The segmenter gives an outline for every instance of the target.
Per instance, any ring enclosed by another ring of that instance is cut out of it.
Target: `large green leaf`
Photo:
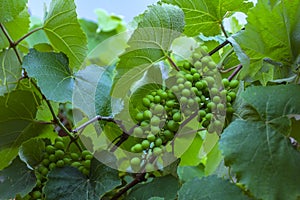
[[[18,194],[22,195],[20,196],[24,196],[27,194],[35,187],[36,183],[36,178],[33,170],[28,169],[25,163],[24,163],[18,158],[16,158],[9,167],[5,168],[4,170],[0,171],[0,198],[1,200],[8,199],[14,199],[14,197]]]
[[[46,16],[43,28],[52,45],[59,51],[63,52],[68,56],[70,63],[71,69],[78,69],[82,64],[87,54],[87,40],[85,35],[80,27],[77,17],[75,4],[73,0],[53,0],[51,2],[49,10]]]
[[[68,59],[64,55],[60,53],[45,52],[39,52],[33,49],[31,49],[28,55],[24,56],[23,67],[29,76],[35,78],[39,87],[48,100],[51,100],[59,102],[64,102],[71,101],[74,84],[74,79],[71,71],[68,65]]]
[[[201,33],[205,35],[209,36],[217,35],[221,33],[221,26],[224,18],[229,16],[235,12],[239,11],[246,13],[248,9],[253,5],[249,2],[245,2],[242,0],[208,0],[161,0],[164,2],[176,5],[180,7],[184,11],[185,17],[185,22],[186,24],[184,33],[189,36],[195,36]]]
[[[235,49],[241,48],[244,51],[237,53],[243,66],[243,69],[241,73],[241,78],[250,78],[254,80],[259,80],[264,84],[269,81],[275,79],[279,79],[287,77],[292,65],[297,61],[299,65],[300,41],[299,37],[300,25],[300,1],[294,1],[282,0],[272,7],[267,0],[263,0],[258,2],[256,6],[248,12],[247,24],[245,30],[232,37],[238,44],[234,45]],[[243,58],[243,52],[249,57]]]
[[[137,29],[133,33],[128,43],[130,47],[126,49],[125,53],[120,56],[120,61],[117,66],[118,75],[117,77],[119,78],[127,72],[132,69],[138,66],[142,68],[137,72],[136,76],[143,74],[147,68],[167,55],[173,40],[180,36],[183,31],[184,23],[184,17],[183,13],[180,9],[176,7],[171,5],[164,5],[156,5],[152,6],[143,14],[143,18],[139,23]]]
[[[172,200],[176,198],[176,193],[180,186],[178,180],[174,177],[170,175],[167,175],[167,176],[155,178],[151,182],[143,184],[140,184],[134,187],[126,198],[127,199],[133,200],[148,199],[152,197],[162,197],[166,200]]]
[[[12,40],[15,41],[19,39],[28,32],[29,28],[30,20],[29,16],[28,9],[26,8],[15,17],[14,20],[6,22],[2,24],[6,31],[9,35]],[[8,47],[10,45],[8,40],[4,34],[2,30],[0,30],[0,49],[2,49]],[[0,18],[2,15],[2,13],[0,12],[1,13]]]
[[[4,23],[10,21],[11,21],[16,17],[25,9],[27,2],[27,0],[1,0],[0,3],[0,14],[1,12],[0,19],[0,23]]]
[[[103,196],[107,192],[117,187],[121,183],[117,171],[105,165],[94,159],[92,160],[90,178],[83,175],[78,169],[71,167],[57,168],[49,173],[48,177],[48,181],[44,189],[46,199],[51,200],[55,200],[59,199],[61,200],[78,199],[93,200],[97,200]]]
[[[10,93],[3,97],[0,97],[0,155],[1,159],[0,162],[0,170],[9,165],[12,160],[17,156],[19,148],[21,144],[31,138],[41,136],[46,129],[48,132],[48,128],[52,128],[52,126],[40,123],[35,121],[35,117],[37,110],[37,108],[40,104],[40,100],[30,91],[24,91],[18,90]]]
[[[42,161],[45,148],[45,144],[43,140],[39,138],[34,138],[25,142],[20,146],[19,151],[19,155],[20,159],[30,167],[33,169],[35,167]]]
[[[16,86],[19,79],[21,78],[22,74],[21,64],[19,62],[14,51],[12,50],[3,50],[0,54],[0,96],[1,96],[13,90]]]
[[[196,178],[192,180],[185,183],[181,188],[178,193],[178,200],[188,200],[192,199],[203,200],[220,200],[218,199],[227,200],[249,200],[250,198],[243,194],[242,190],[240,189],[235,185],[226,180],[224,180],[215,176],[209,176],[200,179]]]
[[[300,181],[299,167],[300,163],[300,154],[291,144],[288,136],[291,132],[291,121],[288,115],[299,115],[300,111],[300,85],[282,85],[280,86],[258,87],[252,87],[241,93],[238,106],[237,112],[240,118],[231,123],[225,130],[220,141],[220,147],[225,157],[225,161],[237,175],[239,182],[245,185],[255,197],[263,199],[297,199],[300,195],[299,185]]]

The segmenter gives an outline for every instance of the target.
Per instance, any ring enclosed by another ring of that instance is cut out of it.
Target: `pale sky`
[[[113,13],[117,15],[122,15],[125,21],[130,22],[133,18],[139,14],[144,12],[147,8],[147,6],[153,4],[159,0],[75,0],[77,7],[77,13],[79,18],[83,18],[96,20],[97,17],[94,11],[97,8],[101,8],[105,10],[109,13]],[[36,16],[42,18],[44,11],[44,3],[49,4],[52,0],[28,0],[28,5],[31,12],[33,16]]]

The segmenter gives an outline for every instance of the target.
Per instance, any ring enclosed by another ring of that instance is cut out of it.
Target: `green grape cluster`
[[[61,168],[65,166],[71,166],[76,168],[84,175],[88,176],[90,172],[90,167],[93,156],[88,150],[84,150],[80,153],[68,152],[66,151],[66,147],[62,137],[55,138],[54,144],[50,144],[45,147],[45,151],[43,155],[43,158],[40,164],[35,168],[35,173],[37,180],[36,187],[23,199],[30,200],[40,199],[44,197],[43,196],[42,190],[47,180],[47,176],[50,171],[56,168]]]
[[[220,133],[223,127],[224,121],[224,117],[233,113],[232,103],[236,97],[234,90],[240,83],[236,80],[229,81],[228,79],[218,80],[218,70],[216,65],[206,53],[200,50],[192,55],[190,62],[185,62],[179,67],[180,69],[173,77],[168,78],[168,83],[170,87],[163,86],[157,90],[151,91],[141,99],[144,109],[136,114],[135,119],[138,125],[133,129],[132,136],[138,138],[136,143],[132,146],[131,151],[134,153],[143,153],[149,155],[160,156],[164,151],[164,146],[174,138],[182,123],[186,120],[196,111],[199,123],[199,127],[203,127],[207,129],[208,133]],[[145,159],[142,157],[133,157],[130,162],[132,169],[139,169]]]

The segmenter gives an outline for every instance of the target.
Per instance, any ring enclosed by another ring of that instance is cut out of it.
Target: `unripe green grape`
[[[170,107],[171,108],[175,105],[175,101],[171,100],[170,100],[166,102],[166,106]]]
[[[154,97],[154,102],[156,103],[160,103],[161,101],[161,97],[157,95]]]
[[[151,93],[152,96],[156,96],[157,92],[154,91],[152,92]]]
[[[201,76],[200,75],[199,73],[194,73],[193,76],[193,81],[199,81]]]
[[[183,104],[187,104],[188,100],[187,98],[183,96],[183,97],[180,98],[180,103]]]
[[[183,63],[183,68],[187,70],[190,70],[191,66],[188,62],[184,62],[186,63]]]
[[[204,86],[202,81],[199,81],[195,83],[195,87],[199,90],[201,90],[205,87]]]
[[[202,58],[201,61],[202,63],[207,65],[211,60],[210,56],[206,56]]]
[[[162,145],[162,139],[160,138],[156,138],[155,142],[154,143],[156,144],[154,145],[158,147]]]
[[[149,107],[151,102],[148,98],[144,98],[143,97],[142,102],[145,107]]]
[[[222,83],[224,86],[224,88],[227,88],[228,87],[230,83],[228,79],[227,78],[223,78],[225,79],[222,79]]]
[[[86,160],[83,162],[83,166],[86,168],[90,168],[91,162],[91,160]]]
[[[216,68],[216,63],[214,61],[210,61],[208,64],[208,66],[211,70],[212,69]]]
[[[228,96],[230,95],[226,96],[226,100],[227,102],[231,102],[232,100],[230,96]]]
[[[75,153],[71,153],[70,155],[71,159],[75,161],[79,160],[80,157],[79,154]]]
[[[49,157],[49,161],[52,162],[56,162],[57,158],[54,154],[51,154]]]
[[[199,70],[201,67],[202,69],[202,63],[200,61],[196,61],[194,64],[194,67]]]
[[[185,88],[184,84],[179,84],[178,86],[179,90],[181,90]]]
[[[151,119],[150,124],[153,126],[158,126],[160,124],[161,120],[159,117],[155,116],[154,115]]]
[[[138,121],[142,121],[144,117],[143,114],[144,113],[139,112],[141,113],[137,113],[135,117],[136,120]]]
[[[226,112],[228,114],[230,114],[234,113],[234,109],[231,107],[227,107]]]
[[[185,77],[185,79],[189,81],[193,81],[193,76],[190,74],[186,74]]]
[[[138,153],[142,152],[143,149],[141,144],[135,144],[133,148],[134,152]]]
[[[150,128],[152,134],[156,134],[160,132],[160,127],[158,126],[151,126],[151,130]]]
[[[50,160],[48,159],[43,159],[42,161],[42,165],[47,166],[50,164]]]
[[[58,137],[56,138],[55,139],[55,143],[59,142],[63,142],[63,138],[62,137]]]
[[[203,54],[199,53],[196,52],[192,54],[193,59],[195,60],[199,60],[202,56],[202,55]]]
[[[149,122],[147,121],[142,121],[140,125],[142,126],[140,127],[145,127],[149,126]]]
[[[77,161],[75,163],[74,161],[71,165],[72,167],[79,168],[81,165],[81,163]]]
[[[222,111],[226,110],[225,109],[225,105],[221,103],[217,104],[217,110]]]
[[[198,89],[195,87],[191,87],[191,89],[190,89],[192,93],[192,95],[198,95],[199,93]]]
[[[87,155],[92,155],[89,150],[83,150],[81,154],[84,159]]]
[[[61,141],[59,141],[55,143],[54,146],[57,150],[58,149],[63,150],[65,148],[65,144]]]
[[[194,68],[191,68],[190,71],[191,74],[193,75],[198,72],[198,70]]]
[[[187,81],[184,83],[184,87],[188,89],[190,89],[193,85],[191,81]]]
[[[142,136],[144,131],[143,130],[141,127],[135,127],[133,131],[133,135],[138,137]]]
[[[185,79],[183,78],[178,78],[176,82],[178,84],[186,82],[185,81]]]
[[[213,96],[215,96],[219,94],[219,90],[217,88],[213,87],[212,89],[211,87],[210,94]]]
[[[145,110],[143,114],[143,119],[146,120],[150,120],[152,116],[152,114],[150,110]]]
[[[45,167],[41,167],[40,166],[39,171],[43,176],[46,176],[48,173],[48,169]]]
[[[188,99],[188,105],[191,107],[195,105],[195,100],[193,99]]]
[[[213,98],[213,102],[216,104],[220,103],[221,102],[221,98],[218,96],[214,96]]]
[[[85,158],[87,160],[92,160],[93,159],[93,155],[86,155]]]
[[[213,116],[213,114],[211,113],[207,113],[205,117],[207,120],[211,120]]]
[[[237,87],[239,83],[239,81],[237,80],[231,80],[229,84],[229,87],[233,89]]]
[[[150,95],[147,95],[146,98],[147,98],[151,101],[154,101],[154,96]]]
[[[213,122],[214,126],[219,128],[223,126],[223,124],[220,120],[216,120]]]
[[[207,104],[207,108],[211,109],[209,110],[214,110],[216,108],[216,104],[214,102],[210,102]]]
[[[154,142],[156,138],[154,134],[150,133],[151,134],[147,135],[147,140],[151,142]]]
[[[229,92],[228,95],[229,96],[231,97],[232,101],[234,101],[236,97],[236,93],[234,92]]]
[[[207,76],[209,77],[205,77],[205,81],[207,82],[208,86],[212,86],[213,85],[215,81],[213,77]]]
[[[173,120],[169,120],[167,124],[168,129],[172,131],[177,131],[179,127],[179,124]]]
[[[180,122],[181,120],[181,113],[179,112],[175,113],[173,116],[173,120],[176,122]]]
[[[65,153],[63,152],[65,151],[63,151],[59,149],[60,150],[56,150],[54,156],[55,154],[56,159],[63,159]]]
[[[206,128],[209,126],[210,122],[210,120],[204,120],[202,124],[203,127]]]
[[[177,93],[179,91],[179,87],[177,85],[173,85],[175,86],[172,86],[171,91],[175,93]]]
[[[192,94],[191,93],[190,90],[186,89],[183,89],[181,93],[183,96],[188,97]]]
[[[90,175],[89,174],[89,170],[85,168],[83,169],[82,170],[82,174],[84,174],[86,176]]]
[[[82,173],[85,168],[83,165],[80,165],[78,168],[78,170]]]
[[[162,99],[166,100],[168,97],[168,93],[164,91],[163,90],[161,94],[159,94],[161,98]]]
[[[49,169],[52,170],[56,168],[56,163],[53,162],[49,164]]]
[[[150,146],[150,142],[147,140],[143,140],[141,144],[143,149],[145,150],[149,148]]]
[[[41,198],[42,197],[42,193],[39,191],[34,191],[32,194],[32,198],[35,199]]]
[[[70,165],[72,160],[69,158],[65,158],[67,157],[63,158],[63,160],[65,164],[66,165]]]
[[[153,164],[149,163],[147,163],[145,167],[145,170],[148,172],[155,171],[155,168]]]
[[[170,99],[174,99],[176,97],[173,92],[169,91],[168,94],[168,98]]]
[[[55,151],[56,150],[54,146],[50,145],[47,145],[46,148],[46,152],[49,154],[53,154]]]
[[[162,152],[162,149],[159,147],[154,147],[153,149],[153,153],[155,156],[159,156]]]
[[[42,184],[41,180],[37,179],[36,183],[36,187],[40,187]]]
[[[206,112],[204,110],[200,110],[199,109],[198,114],[200,118],[204,118],[206,116]]]
[[[63,160],[59,160],[56,162],[56,166],[59,167],[63,167],[65,164]]]
[[[159,104],[160,105],[156,105],[154,109],[154,113],[157,114],[163,113],[164,109],[164,107],[163,106]]]
[[[173,139],[174,135],[173,132],[172,132],[169,130],[165,130],[164,133],[165,138],[168,140],[169,140]]]

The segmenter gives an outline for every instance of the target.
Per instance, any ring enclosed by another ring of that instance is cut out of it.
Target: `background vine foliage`
[[[163,0],[151,6],[128,26],[117,16],[98,11],[99,22],[77,19],[76,6],[73,0],[52,0],[43,20],[29,16],[26,0],[0,0],[0,199],[45,199],[50,200],[93,199],[180,199],[230,199],[300,200],[300,167],[299,140],[300,88],[299,84],[300,68],[300,0],[260,0],[255,4],[241,0]],[[241,24],[233,14],[240,11],[248,16],[246,24]]]

